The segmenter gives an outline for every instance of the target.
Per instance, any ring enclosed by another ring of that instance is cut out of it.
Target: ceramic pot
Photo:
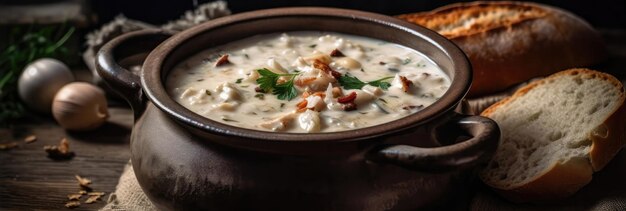
[[[454,111],[464,97],[471,84],[471,67],[466,57],[459,48],[443,37],[429,30],[388,16],[352,10],[324,8],[281,8],[243,13],[214,20],[175,34],[160,30],[139,31],[120,36],[102,47],[97,56],[97,70],[104,80],[130,102],[136,118],[131,138],[132,164],[141,187],[153,203],[161,209],[220,210],[411,210],[419,208],[435,208],[451,200],[452,196],[466,192],[476,170],[490,159],[498,144],[500,134],[496,123],[484,117],[463,115]],[[421,52],[434,61],[451,79],[452,83],[448,91],[435,103],[419,112],[398,120],[368,128],[332,133],[300,134],[259,131],[231,126],[202,117],[177,103],[167,94],[164,82],[175,65],[187,58],[207,48],[259,34],[303,30],[329,31],[370,37],[403,45]],[[131,73],[118,64],[126,58],[133,58],[139,63],[148,52],[139,76]]]

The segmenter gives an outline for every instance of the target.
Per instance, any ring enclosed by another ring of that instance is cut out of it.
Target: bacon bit
[[[341,77],[341,73],[338,72],[334,70],[327,64],[326,64],[321,61],[316,59],[313,63],[313,66],[314,68],[322,70],[324,73],[329,74],[335,78],[335,79],[339,79]]]
[[[225,54],[221,56],[216,62],[214,66],[216,67],[227,64],[230,64],[230,61],[228,59],[229,55],[227,54]]]
[[[333,87],[332,90],[333,97],[335,98],[339,97],[343,95],[342,90],[341,88],[337,87]]]
[[[256,86],[258,87],[255,87],[255,92],[261,93],[265,93],[265,89],[264,91],[260,86]]]
[[[317,79],[314,77],[308,77],[306,78],[301,78],[295,81],[295,85],[300,86],[304,86],[310,84]]]
[[[296,107],[299,109],[306,108],[306,107],[308,103],[306,99],[302,101],[297,104]]]
[[[340,73],[336,71],[331,69],[330,74],[336,79],[338,79],[342,76],[341,73]]]
[[[345,56],[342,52],[337,49],[334,49],[330,54],[331,57],[343,57]]]
[[[337,98],[338,102],[342,104],[342,109],[345,111],[352,111],[357,109],[357,104],[355,103],[354,102],[357,96],[356,92],[351,92],[351,93],[345,96]]]
[[[300,102],[295,106],[297,107],[296,112],[301,113],[307,110],[308,109],[307,106],[308,102],[305,98],[304,100]]]
[[[381,62],[380,60],[379,65],[385,65],[386,63],[382,61]]]
[[[345,111],[352,111],[357,109],[357,104],[353,102],[348,102],[350,103],[342,104],[342,109]]]
[[[400,76],[400,79],[402,83],[402,89],[405,93],[409,91],[410,86],[414,84],[404,76]]]
[[[357,95],[356,92],[351,92],[350,94],[342,97],[340,97],[337,99],[339,103],[345,104],[348,103],[352,102],[356,99]]]

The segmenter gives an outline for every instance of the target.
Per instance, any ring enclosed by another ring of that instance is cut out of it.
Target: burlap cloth
[[[626,154],[621,151],[604,170],[595,174],[592,182],[586,186],[573,196],[567,199],[550,204],[537,205],[533,204],[516,204],[508,202],[498,196],[485,186],[481,186],[470,201],[469,210],[518,210],[522,211],[529,210],[596,210],[600,211],[611,210],[626,210],[626,171]],[[134,173],[130,161],[125,167],[114,193],[110,194],[106,204],[101,211],[115,211],[130,210],[134,211],[151,210],[156,210],[140,187]],[[156,27],[151,25],[119,17],[101,30],[89,35],[89,50],[85,53],[84,58],[89,65],[93,59],[94,53],[102,44],[118,35],[131,31]],[[173,21],[160,27],[174,30],[181,30],[214,18],[230,14],[225,2],[218,1],[198,6],[196,10],[185,13],[180,20]],[[476,99],[468,100],[468,105],[463,112],[470,114],[477,114],[490,105],[507,96],[524,83],[512,88],[508,91]]]

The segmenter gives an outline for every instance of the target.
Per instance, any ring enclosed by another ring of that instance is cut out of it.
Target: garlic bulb
[[[86,82],[73,82],[62,87],[56,95],[52,103],[52,114],[59,124],[64,128],[70,130],[88,130],[93,129],[104,123],[108,116],[107,103],[104,92],[99,88]]]
[[[50,113],[50,110],[53,98],[59,89],[70,82],[74,81],[74,76],[68,67],[58,60],[49,58],[43,58],[32,62],[26,67],[18,80],[18,93],[23,102],[31,109],[44,113]]]

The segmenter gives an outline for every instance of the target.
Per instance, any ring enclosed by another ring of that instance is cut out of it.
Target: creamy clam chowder
[[[372,126],[392,121],[420,111],[440,98],[450,86],[450,79],[431,61],[419,52],[399,45],[369,38],[336,33],[304,31],[278,34],[259,35],[206,50],[177,65],[168,77],[166,87],[171,97],[188,109],[212,120],[239,127],[259,130],[302,133],[328,132],[349,130]]]

